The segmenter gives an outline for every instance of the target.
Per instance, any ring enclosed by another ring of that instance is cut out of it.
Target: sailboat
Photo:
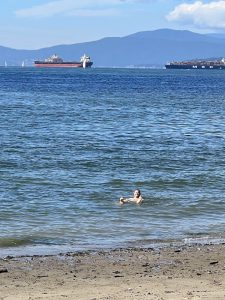
[[[7,62],[5,60],[5,67],[7,67]]]
[[[21,66],[24,67],[25,67],[25,62],[23,61]]]

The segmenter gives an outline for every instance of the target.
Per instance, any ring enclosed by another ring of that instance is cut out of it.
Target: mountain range
[[[136,33],[122,37],[107,37],[96,41],[66,45],[58,45],[46,48],[42,48],[37,50],[19,50],[0,46],[0,65],[4,65],[6,61],[8,66],[20,66],[24,61],[26,66],[32,66],[35,59],[45,59],[53,54],[57,54],[65,60],[78,60],[84,53],[90,55],[95,67],[162,67],[167,62],[177,60],[202,59],[225,57],[225,35],[217,34],[201,34],[183,30],[159,29],[152,31],[145,31]]]

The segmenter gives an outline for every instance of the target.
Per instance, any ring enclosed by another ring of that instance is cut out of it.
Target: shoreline
[[[104,246],[83,246],[78,247],[73,245],[68,244],[60,245],[26,245],[6,247],[0,247],[0,260],[7,256],[16,257],[46,256],[56,256],[60,254],[63,255],[70,253],[94,252],[111,251],[118,249],[146,249],[150,248],[153,249],[173,247],[178,247],[195,245],[197,246],[225,244],[225,235],[207,235],[188,237],[184,238],[170,239],[163,239],[141,240],[133,241],[117,244],[113,246],[106,245]]]
[[[225,244],[221,244],[169,245],[165,247],[151,248],[122,248],[107,250],[95,250],[71,252],[55,255],[39,255],[14,257],[10,256],[0,259],[0,277],[1,281],[0,290],[1,299],[8,300],[15,299],[19,300],[48,299],[110,300],[133,299],[142,300],[157,299],[161,300],[202,299],[225,299],[224,285],[225,277]]]

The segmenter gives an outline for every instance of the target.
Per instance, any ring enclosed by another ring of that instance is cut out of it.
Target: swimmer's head
[[[139,197],[141,196],[141,191],[138,189],[137,188],[134,192],[134,197],[138,198]]]

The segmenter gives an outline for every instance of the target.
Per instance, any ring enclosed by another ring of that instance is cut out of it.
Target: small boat
[[[44,60],[36,60],[34,61],[34,65],[37,67],[58,67],[80,68],[84,68],[91,67],[93,64],[93,62],[91,62],[90,57],[84,54],[80,59],[80,61],[62,61],[64,60],[57,55],[55,54],[50,57]]]

